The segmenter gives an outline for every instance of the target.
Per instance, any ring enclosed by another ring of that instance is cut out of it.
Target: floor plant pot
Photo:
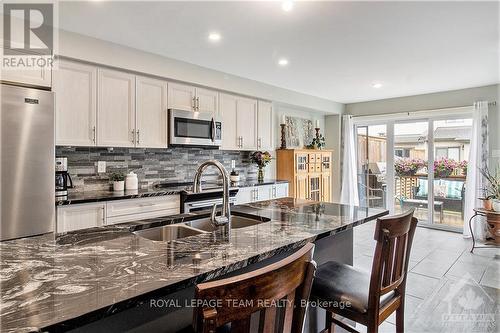
[[[488,228],[490,233],[493,238],[494,242],[496,245],[500,245],[500,211],[495,211],[497,212],[492,212],[487,214],[487,222]]]
[[[113,191],[124,191],[124,186],[125,182],[123,181],[114,181],[113,184]]]

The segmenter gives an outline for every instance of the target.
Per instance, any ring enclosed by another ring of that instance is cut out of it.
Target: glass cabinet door
[[[296,157],[296,172],[299,173],[307,173],[308,171],[308,165],[309,163],[308,158],[308,154],[304,153],[305,154],[297,154]]]
[[[321,177],[322,176],[319,175],[315,176],[309,176],[309,184],[308,182],[309,188],[309,199],[312,200],[317,201],[321,201]]]

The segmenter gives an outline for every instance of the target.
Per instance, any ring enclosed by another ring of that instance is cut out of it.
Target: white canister
[[[126,175],[125,184],[126,191],[127,190],[137,190],[138,188],[138,179],[137,174],[133,173],[135,172],[131,172]]]

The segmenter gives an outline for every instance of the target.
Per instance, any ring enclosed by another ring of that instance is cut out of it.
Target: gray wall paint
[[[344,104],[278,87],[218,71],[181,61],[146,52],[136,49],[66,31],[59,30],[59,42],[57,54],[62,56],[126,70],[162,77],[168,79],[187,82],[226,91],[260,98],[301,107],[335,114],[341,112]]]
[[[489,108],[489,130],[490,155],[498,154],[500,150],[500,115],[499,107],[500,101],[500,84],[487,86],[457,90],[428,94],[396,98],[349,104],[346,105],[346,113],[357,116],[366,115],[386,114],[410,111],[430,110],[471,105],[476,101],[484,100],[491,101],[497,101],[496,105]],[[500,158],[491,156],[491,165],[500,162]]]

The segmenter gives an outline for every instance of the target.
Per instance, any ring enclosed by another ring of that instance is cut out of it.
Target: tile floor
[[[409,272],[407,287],[405,322],[407,332],[473,332],[499,332],[499,313],[497,305],[500,294],[500,249],[476,249],[474,253],[470,253],[470,239],[464,239],[461,234],[418,227],[416,232],[410,260]],[[440,301],[447,296],[441,294],[447,285],[457,285],[457,281],[463,281],[465,276],[469,286],[474,285],[479,293],[485,292],[489,295],[486,300],[492,303],[489,308],[480,308],[485,313],[493,313],[493,327],[481,328],[460,327],[443,325],[433,326],[439,319],[427,326],[414,324],[423,322],[434,315],[438,315],[440,319],[445,312]],[[354,265],[367,270],[371,269],[373,255],[375,243],[373,239],[374,223],[368,223],[354,229]],[[393,314],[380,327],[379,332],[395,332],[395,315]],[[336,332],[344,332],[341,328],[336,328]],[[363,325],[358,327],[362,330],[366,330]]]

